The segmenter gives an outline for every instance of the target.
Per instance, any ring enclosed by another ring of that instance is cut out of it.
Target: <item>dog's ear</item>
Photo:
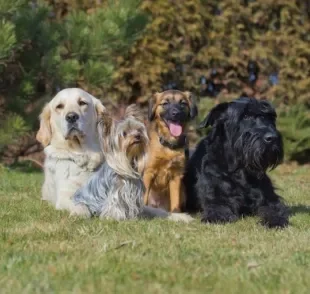
[[[105,153],[109,151],[108,150],[110,145],[110,140],[113,124],[113,120],[109,113],[106,111],[100,114],[100,115],[98,123],[97,128],[99,139],[100,144],[103,154],[107,154]]]
[[[185,92],[184,92],[188,99],[190,107],[190,117],[191,119],[195,118],[198,114],[198,110],[196,102],[196,98],[195,97],[191,92],[187,91]]]
[[[104,116],[106,113],[106,108],[105,108],[100,100],[94,97],[92,97],[96,112],[97,116],[97,121],[100,121],[101,120],[101,116]]]
[[[130,117],[132,117],[137,120],[143,123],[144,123],[144,117],[142,112],[139,107],[135,104],[130,104],[126,109],[125,114],[125,118]]]
[[[49,145],[51,140],[52,135],[51,124],[50,126],[51,111],[50,104],[46,104],[43,109],[39,117],[40,121],[40,126],[39,130],[36,135],[36,139],[45,147]]]
[[[219,104],[213,108],[211,110],[204,120],[200,123],[198,127],[199,129],[204,128],[208,126],[212,126],[219,120],[221,116],[226,110],[229,104],[230,103],[225,102]]]
[[[160,93],[156,93],[154,94],[153,94],[151,98],[149,100],[148,113],[148,117],[149,121],[153,121],[155,117],[156,105],[157,97],[159,94]]]

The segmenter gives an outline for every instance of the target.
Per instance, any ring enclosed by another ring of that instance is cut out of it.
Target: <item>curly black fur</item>
[[[289,210],[282,202],[281,197],[276,194],[270,179],[266,173],[268,168],[274,169],[283,159],[283,147],[281,135],[276,128],[276,112],[267,101],[261,101],[251,98],[240,98],[232,102],[220,104],[213,108],[200,126],[203,127],[212,126],[210,133],[199,144],[188,162],[184,178],[184,182],[187,194],[186,211],[191,212],[202,211],[202,222],[219,223],[232,222],[243,216],[257,214],[260,218],[262,224],[268,227],[284,227],[288,225]]]

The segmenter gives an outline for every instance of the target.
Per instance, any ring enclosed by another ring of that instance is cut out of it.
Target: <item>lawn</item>
[[[268,230],[259,225],[256,218],[247,218],[230,225],[203,225],[197,220],[189,224],[173,223],[165,220],[147,221],[128,221],[119,223],[110,221],[70,219],[67,213],[56,211],[46,203],[40,200],[40,188],[43,178],[42,173],[0,168],[1,233],[0,244],[0,293],[7,293],[160,293],[309,293],[310,283],[310,166],[283,165],[270,174],[280,192],[292,208],[291,226],[283,230]]]

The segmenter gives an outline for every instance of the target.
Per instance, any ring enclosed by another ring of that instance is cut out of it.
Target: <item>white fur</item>
[[[93,172],[103,162],[103,157],[100,148],[97,130],[98,115],[106,111],[100,101],[83,90],[75,88],[61,90],[45,107],[40,117],[41,119],[40,129],[36,137],[45,147],[44,151],[46,156],[44,167],[45,180],[42,189],[42,199],[50,202],[54,205],[56,209],[64,209],[73,212],[77,208],[72,201],[72,197],[76,190],[82,186]],[[73,112],[78,113],[79,117],[77,124],[78,133],[71,134],[65,117],[68,112]],[[88,105],[79,105],[81,99]],[[61,104],[63,108],[56,108]]]

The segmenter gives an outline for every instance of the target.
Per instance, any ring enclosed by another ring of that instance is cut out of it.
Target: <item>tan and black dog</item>
[[[187,146],[186,132],[188,122],[197,115],[197,108],[190,92],[183,92],[175,90],[168,90],[154,95],[150,101],[149,108],[149,128],[148,128],[150,140],[147,164],[144,172],[143,179],[146,191],[144,197],[144,201],[145,205],[162,208],[172,212],[180,212],[182,204],[185,200],[184,190],[182,186],[182,178],[184,173],[185,163],[185,150]]]

